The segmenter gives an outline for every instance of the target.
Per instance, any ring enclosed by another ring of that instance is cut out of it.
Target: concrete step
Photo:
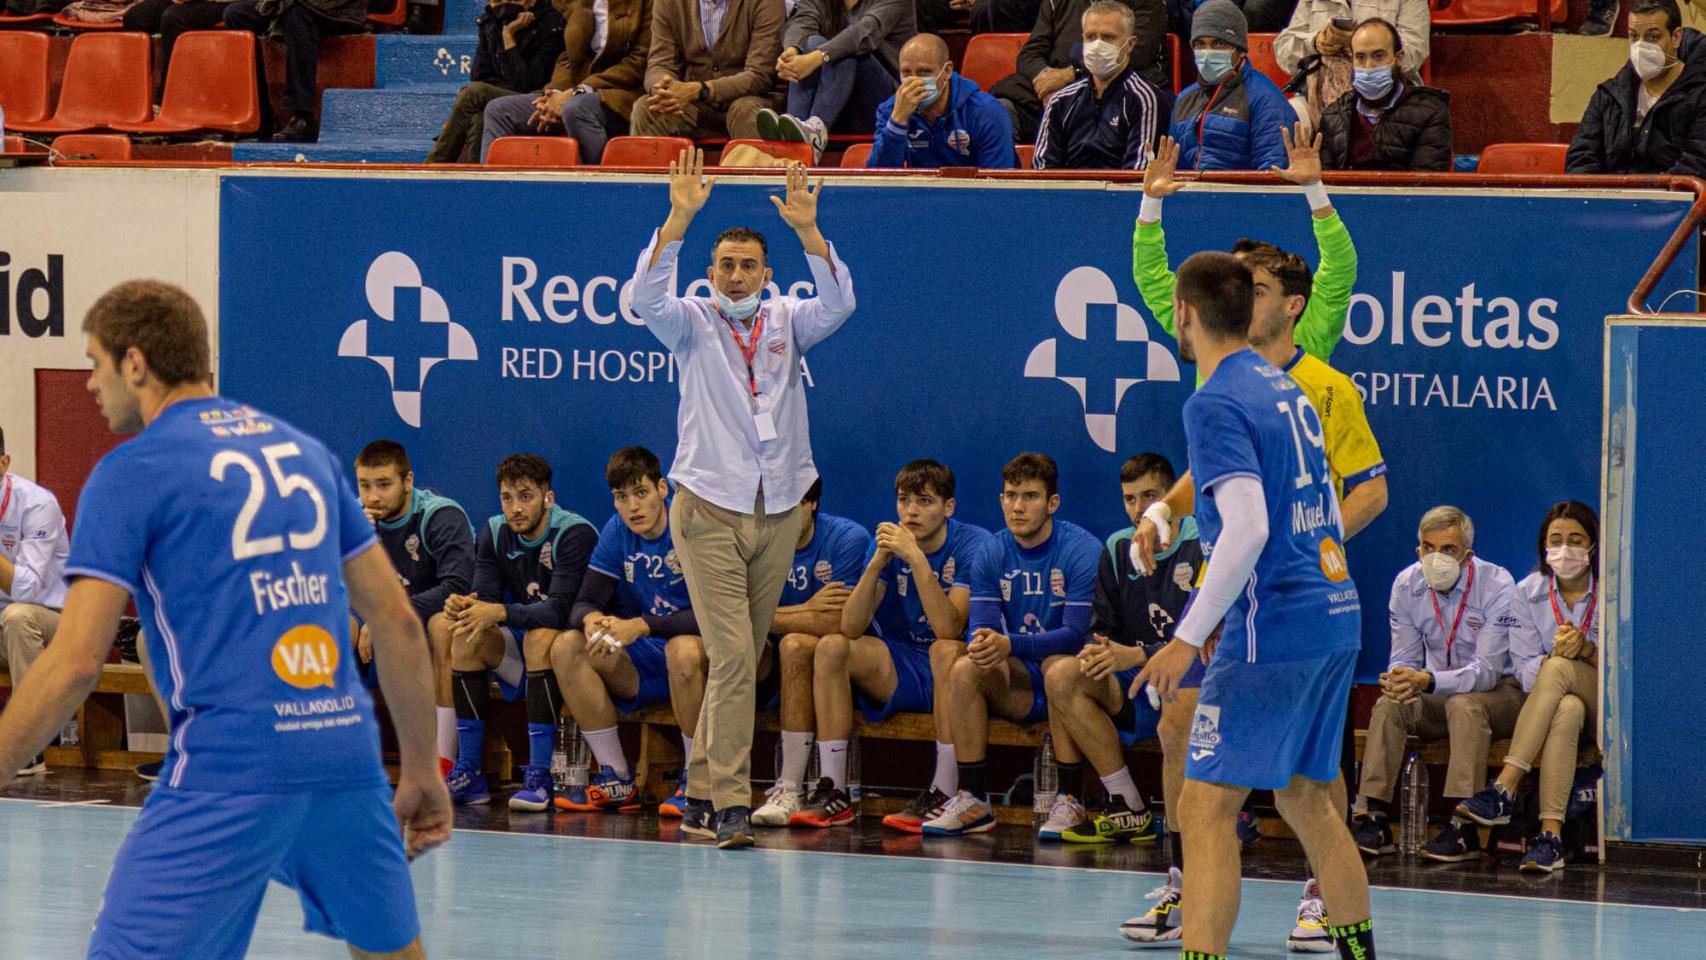
[[[322,101],[321,140],[326,141],[381,138],[401,140],[411,138],[429,142],[438,133],[447,117],[456,94],[456,87],[435,90],[362,90],[344,89],[326,90]]]
[[[399,35],[381,35],[376,38],[375,86],[382,89],[427,90],[438,88],[456,89],[469,82],[478,38],[472,34],[436,36]]]
[[[487,6],[485,0],[445,0],[443,31],[445,35],[468,34],[475,34],[475,21]]]
[[[421,163],[432,146],[430,136],[425,139],[378,137],[362,139],[354,138],[310,144],[239,143],[234,147],[232,159],[239,162],[289,162],[299,159],[316,162],[339,163]]]

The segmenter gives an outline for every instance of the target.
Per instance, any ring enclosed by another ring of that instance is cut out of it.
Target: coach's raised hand
[[[669,163],[669,194],[671,209],[665,222],[659,230],[658,241],[653,247],[651,265],[655,265],[665,246],[682,240],[695,216],[707,202],[717,178],[704,177],[704,154],[698,147],[681,150],[679,157]]]
[[[770,197],[783,221],[795,231],[807,254],[827,259],[828,246],[817,226],[817,204],[824,182],[821,177],[815,185],[811,184],[804,165],[796,164],[789,167],[786,174],[785,198]]]

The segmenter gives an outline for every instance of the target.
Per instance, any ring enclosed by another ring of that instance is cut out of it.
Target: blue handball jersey
[[[1198,499],[1197,519],[1205,554],[1212,566],[1213,543],[1220,537],[1223,521],[1213,497],[1215,484],[1237,477],[1253,477],[1261,482],[1269,514],[1269,535],[1250,580],[1228,612],[1217,654],[1256,663],[1317,658],[1360,648],[1360,601],[1341,546],[1342,522],[1335,487],[1326,461],[1321,418],[1291,376],[1246,349],[1224,359],[1208,382],[1185,402],[1184,419],[1191,469],[1198,489],[1209,494]]]
[[[974,610],[991,600],[999,603],[1002,623],[998,625],[978,623],[975,612],[967,631],[982,626],[996,626],[1010,636],[1040,634],[1063,627],[1067,607],[1082,606],[1087,614],[1092,606],[1103,542],[1076,524],[1056,519],[1049,539],[1031,549],[1019,545],[1010,531],[1004,529],[993,537],[993,546],[984,552],[980,563],[975,564],[971,578],[971,598]]]
[[[81,495],[67,576],[101,578],[133,594],[150,652],[155,684],[170,708],[170,740],[161,781],[171,788],[266,794],[383,784],[378,728],[350,649],[343,563],[376,544],[376,537],[339,463],[320,442],[279,419],[229,399],[217,397],[175,402],[140,434],[100,460]]]
[[[826,584],[839,581],[850,588],[857,583],[875,550],[874,537],[860,525],[846,518],[820,513],[816,519],[813,537],[804,547],[796,550],[779,602],[782,607],[803,605]]]
[[[919,598],[915,578],[917,574],[902,560],[894,557],[885,566],[879,576],[885,592],[875,618],[885,637],[927,644],[937,639]],[[930,574],[936,577],[945,594],[958,585],[970,590],[972,571],[977,561],[995,540],[985,528],[949,518],[944,542],[937,550],[926,555]]]
[[[631,531],[618,515],[613,515],[603,527],[587,568],[611,577],[618,582],[619,615],[626,617],[645,615],[661,617],[690,609],[691,603],[682,567],[673,545],[672,531],[667,525],[664,533],[655,540],[648,540]]]

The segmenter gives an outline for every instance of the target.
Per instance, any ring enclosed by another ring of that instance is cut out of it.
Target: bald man
[[[899,60],[901,82],[894,96],[883,102],[877,110],[875,140],[867,165],[872,168],[906,168],[973,167],[988,169],[1011,169],[1017,166],[1010,118],[1002,104],[972,81],[954,72],[947,44],[935,34],[917,34],[902,47]]]

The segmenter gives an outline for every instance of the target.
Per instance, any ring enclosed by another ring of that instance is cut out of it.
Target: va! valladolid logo
[[[1055,318],[1068,337],[1046,339],[1034,347],[1025,363],[1025,377],[1055,379],[1072,388],[1080,400],[1089,437],[1103,450],[1116,452],[1117,414],[1121,401],[1132,386],[1145,381],[1176,382],[1180,379],[1179,365],[1168,347],[1150,340],[1146,321],[1136,309],[1120,302],[1113,281],[1100,269],[1086,266],[1073,269],[1058,283],[1054,300]],[[1096,331],[1106,331],[1110,314],[1114,335],[1110,342],[1102,333],[1094,344],[1089,340],[1094,317]]]
[[[337,355],[369,359],[385,370],[390,383],[392,400],[398,416],[411,427],[421,427],[421,395],[430,370],[443,361],[477,361],[479,352],[469,330],[451,320],[447,304],[437,291],[425,285],[419,268],[409,255],[392,250],[377,257],[367,271],[365,286],[368,307],[378,319],[361,319],[351,324],[342,335]]]

